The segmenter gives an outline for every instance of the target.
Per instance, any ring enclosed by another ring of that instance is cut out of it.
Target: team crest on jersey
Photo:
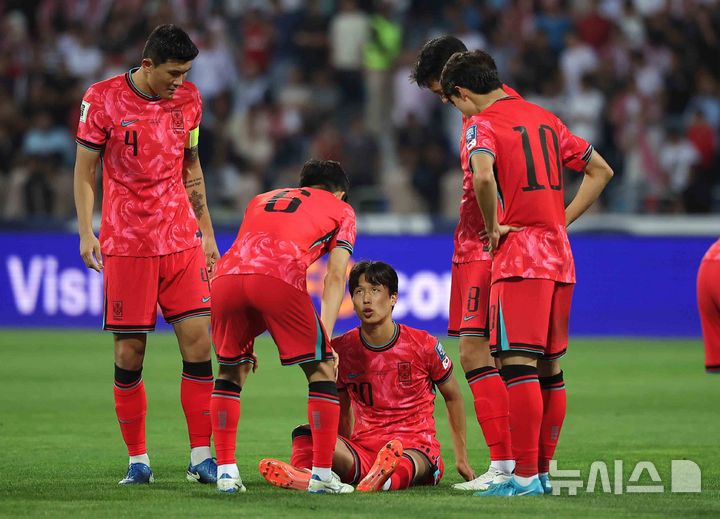
[[[476,146],[477,142],[477,125],[473,125],[466,129],[465,136],[466,149],[469,150]]]
[[[90,107],[90,103],[86,101],[83,100],[81,104],[80,111],[80,117],[79,119],[81,123],[86,123],[88,112]]]
[[[112,301],[113,314],[113,318],[116,320],[122,320],[123,318],[123,302],[120,300],[116,301]]]
[[[181,109],[172,109],[171,112],[172,124],[172,128],[175,133],[184,133],[184,120],[183,115]]]
[[[445,352],[443,347],[439,341],[435,347],[435,350],[442,364],[444,369],[448,369],[450,363],[450,359]]]
[[[398,378],[400,382],[411,382],[411,362],[400,362],[397,364],[398,372]]]

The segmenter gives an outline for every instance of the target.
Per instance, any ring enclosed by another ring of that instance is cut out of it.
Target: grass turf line
[[[340,517],[459,517],[480,512],[508,516],[595,517],[717,516],[720,512],[720,453],[717,440],[720,429],[720,378],[704,374],[700,341],[615,339],[574,340],[563,365],[568,393],[568,414],[556,456],[562,468],[579,468],[586,479],[590,464],[597,459],[606,462],[614,484],[613,459],[623,459],[625,485],[637,460],[654,461],[666,486],[664,494],[587,494],[529,499],[478,499],[449,488],[461,479],[456,473],[442,397],[438,397],[437,413],[438,430],[447,470],[439,487],[376,495],[314,496],[269,487],[257,472],[257,461],[264,457],[289,458],[291,428],[306,421],[306,383],[300,369],[280,366],[273,343],[264,337],[258,341],[259,371],[251,376],[242,394],[242,414],[238,437],[238,463],[249,493],[229,496],[216,493],[213,487],[185,482],[184,475],[188,460],[187,434],[179,401],[181,361],[173,335],[150,334],[143,375],[148,395],[147,443],[157,483],[148,487],[118,487],[117,482],[125,473],[126,455],[114,414],[112,394],[112,340],[109,334],[72,331],[0,331],[0,440],[4,473],[0,480],[0,516],[163,517],[191,516],[310,517],[325,513]],[[683,458],[694,460],[703,468],[702,494],[670,494],[670,460]],[[467,400],[469,458],[477,474],[485,470],[488,456],[474,414],[467,384],[460,382]],[[457,341],[444,339],[446,352],[457,362]],[[646,474],[639,484],[651,484]],[[455,376],[462,377],[458,362]]]

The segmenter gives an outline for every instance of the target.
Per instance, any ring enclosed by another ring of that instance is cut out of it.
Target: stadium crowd
[[[457,164],[461,122],[457,112],[433,102],[432,93],[411,83],[408,77],[419,47],[432,36],[454,33],[471,48],[487,49],[496,59],[501,79],[529,99],[560,115],[572,131],[588,140],[608,159],[618,178],[599,206],[602,211],[632,213],[703,213],[720,210],[720,2],[713,0],[444,0],[46,0],[26,1],[0,0],[0,221],[61,222],[73,219],[72,171],[81,96],[90,84],[134,67],[146,36],[159,23],[176,23],[187,30],[201,50],[188,77],[197,85],[205,101],[199,147],[215,221],[237,221],[249,199],[263,190],[291,184],[306,158],[340,160],[354,185],[352,203],[358,212],[417,213],[456,220],[462,180]],[[576,183],[577,175],[567,176],[567,184]]]

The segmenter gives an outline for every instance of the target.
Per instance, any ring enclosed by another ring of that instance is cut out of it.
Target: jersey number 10
[[[538,127],[539,139],[550,189],[558,191],[562,189],[562,166],[560,157],[559,140],[554,130],[549,126],[543,124]],[[538,182],[535,163],[533,156],[529,135],[526,127],[522,126],[517,126],[512,129],[521,134],[523,151],[526,163],[527,179],[529,185],[522,187],[522,191],[531,191],[544,190],[546,186]],[[551,137],[555,156],[555,163],[551,164],[548,147],[548,133]]]

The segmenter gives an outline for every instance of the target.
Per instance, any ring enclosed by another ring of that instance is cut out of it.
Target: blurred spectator
[[[41,0],[34,2],[0,2],[0,198],[3,217],[69,218],[72,199],[69,183],[80,99],[89,82],[125,72],[134,65],[147,33],[158,23],[179,23],[189,31],[201,50],[189,78],[198,85],[204,102],[200,147],[209,195],[222,211],[217,216],[235,225],[246,201],[261,189],[294,182],[298,167],[309,157],[340,159],[360,192],[352,198],[357,211],[429,212],[456,219],[459,198],[458,143],[462,121],[457,112],[408,81],[409,67],[424,41],[447,32],[460,37],[469,48],[484,48],[494,56],[502,80],[528,99],[556,112],[572,130],[591,141],[611,163],[617,175],[604,201],[607,210],[628,212],[701,211],[720,208],[720,12],[717,0],[494,0],[486,2],[471,0],[194,0]]]
[[[371,36],[368,16],[359,9],[355,0],[340,0],[340,11],[331,19],[329,28],[330,62],[336,72],[338,84],[343,97],[343,103],[351,106],[361,104],[364,98],[363,81],[363,51]]]

